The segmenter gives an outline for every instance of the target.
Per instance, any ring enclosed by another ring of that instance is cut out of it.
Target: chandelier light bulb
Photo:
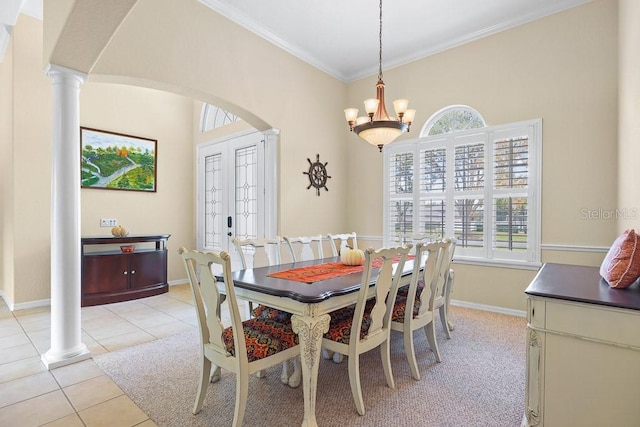
[[[416,110],[414,109],[407,109],[403,116],[403,121],[408,124],[406,125],[411,125],[415,117]]]
[[[380,101],[377,99],[368,99],[364,101],[365,109],[367,113],[369,116],[373,116],[377,109]]]
[[[407,110],[409,100],[405,99],[398,99],[394,101],[393,100],[394,109],[398,117],[402,117],[402,116]]]

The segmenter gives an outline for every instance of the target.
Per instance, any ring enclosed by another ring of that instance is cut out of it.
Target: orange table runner
[[[278,278],[306,283],[310,284],[315,282],[337,277],[348,275],[353,273],[362,272],[364,269],[364,265],[349,266],[339,262],[331,262],[321,264],[285,270],[268,274],[268,276]],[[373,267],[380,267],[383,261],[379,259],[373,262]],[[407,260],[412,259],[414,256],[408,256]]]

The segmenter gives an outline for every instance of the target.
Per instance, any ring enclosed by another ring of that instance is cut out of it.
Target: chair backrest
[[[213,347],[217,353],[231,357],[228,353],[223,338],[223,332],[225,328],[222,322],[220,305],[226,298],[234,334],[235,355],[237,363],[248,363],[244,334],[238,334],[234,331],[242,331],[242,322],[235,294],[233,282],[231,275],[231,260],[229,254],[225,252],[218,254],[201,252],[180,247],[178,251],[182,258],[188,277],[197,313],[198,323],[202,345],[208,344]],[[212,268],[215,264],[221,268],[225,291],[223,296],[219,291],[217,279],[214,275]]]
[[[392,310],[395,302],[399,281],[401,277],[407,255],[413,245],[410,244],[402,247],[385,248],[377,250],[370,248],[365,251],[364,269],[362,275],[362,280],[355,309],[353,322],[351,328],[351,337],[359,337],[367,304],[372,305],[370,313],[371,323],[367,332],[363,339],[381,340],[389,331]],[[375,294],[373,298],[368,299],[369,288],[368,284],[372,283],[373,273],[378,268],[378,274],[375,280]],[[381,262],[379,269],[376,265]]]
[[[408,291],[405,313],[413,313],[415,298],[420,281],[424,282],[424,288],[420,297],[421,302],[418,317],[424,315],[429,311],[433,312],[438,292],[442,292],[441,273],[443,269],[447,264],[446,260],[448,256],[448,243],[441,241],[427,243],[417,243],[416,248],[414,269]]]
[[[284,239],[288,246],[291,258],[293,262],[320,259],[324,258],[323,249],[323,238],[321,234],[316,236],[284,237]]]
[[[344,248],[348,245],[350,240],[350,245],[352,249],[357,249],[357,237],[355,232],[350,233],[340,234],[328,234],[328,237],[332,251],[332,256],[338,256]],[[335,245],[337,239],[339,242],[339,247]]]
[[[446,285],[449,275],[449,269],[455,244],[451,239],[447,238],[441,241],[425,244],[418,244],[416,250],[416,259],[418,259],[418,251],[420,251],[422,261],[426,255],[426,260],[422,272],[414,270],[414,272],[407,297],[407,305],[406,312],[412,312],[419,278],[422,277],[425,285],[421,295],[421,304],[418,316],[422,315],[429,311],[433,311],[437,308],[445,303],[444,299],[446,290]]]
[[[431,234],[421,233],[399,233],[395,236],[397,244],[403,244],[412,243],[414,246],[411,253],[415,254],[417,244],[421,243],[425,244],[439,240],[437,236]]]
[[[441,267],[439,273],[438,283],[438,287],[436,291],[436,296],[440,296],[444,297],[446,294],[447,282],[450,277],[450,273],[451,265],[453,258],[457,241],[458,240],[447,237],[441,241],[446,245],[444,259]]]
[[[241,240],[233,237],[232,241],[239,255],[243,269],[274,265],[280,264],[280,259],[281,241],[280,237],[272,238],[247,239]]]

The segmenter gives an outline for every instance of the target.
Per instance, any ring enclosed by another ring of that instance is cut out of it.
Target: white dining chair
[[[351,233],[339,234],[328,234],[330,245],[332,252],[332,256],[337,257],[344,248],[350,245],[352,249],[358,249],[357,240],[357,236],[355,232]],[[338,241],[338,245],[336,245],[336,241]]]
[[[281,241],[280,237],[270,238],[244,239],[239,239],[234,236],[231,240],[239,256],[241,263],[243,269],[265,266],[277,265],[280,264],[281,250]],[[254,312],[253,303],[249,300],[249,312],[251,316]]]
[[[320,259],[324,258],[323,247],[323,239],[322,235],[317,235],[315,236],[304,236],[292,237],[284,236],[283,238],[289,249],[290,256],[293,262]]]
[[[348,372],[351,389],[357,412],[364,416],[365,410],[360,381],[359,355],[379,347],[380,349],[384,373],[387,384],[390,388],[395,388],[390,359],[390,317],[394,304],[398,284],[402,274],[406,257],[412,245],[402,247],[384,248],[379,250],[369,249],[365,251],[364,269],[356,304],[329,313],[331,318],[328,332],[323,335],[322,346],[328,350],[348,356]],[[370,286],[375,268],[373,262],[377,260],[382,260],[374,285],[374,296],[370,298]]]
[[[357,235],[355,231],[351,233],[335,234],[328,234],[327,237],[329,241],[332,252],[332,256],[336,257],[339,256],[343,249],[349,246],[353,249],[357,249]],[[324,359],[332,359],[336,363],[341,363],[343,359],[343,355],[340,353],[334,353],[324,347],[321,354]],[[336,240],[338,243],[336,246]]]
[[[200,336],[200,377],[193,414],[199,413],[203,405],[208,384],[220,381],[221,367],[236,374],[236,393],[233,426],[242,426],[248,395],[249,375],[281,363],[300,354],[297,335],[292,331],[291,323],[262,318],[252,318],[242,322],[236,298],[233,280],[231,276],[230,256],[224,251],[219,254],[190,251],[182,247],[178,251],[182,258],[188,277],[197,313]],[[227,299],[232,326],[225,328],[222,322],[220,304]],[[221,266],[224,285],[224,294],[219,292],[217,279],[212,270],[213,265]]]
[[[242,267],[243,269],[259,267],[277,265],[281,263],[281,237],[270,238],[248,239],[241,240],[234,237],[232,242],[240,256]],[[299,357],[297,359],[284,361],[282,366],[281,381],[293,388],[299,387],[301,380],[301,370]],[[290,321],[290,314],[264,305],[259,305],[254,309],[252,302],[249,302],[249,307],[250,315],[254,317],[270,318],[281,321],[287,320]],[[259,371],[256,376],[261,377],[267,374],[263,371]]]
[[[234,236],[231,240],[239,255],[243,269],[267,266],[280,264],[281,254],[281,241],[280,237],[271,238],[239,239]]]
[[[442,241],[450,243],[449,257],[445,260],[446,266],[443,271],[445,275],[445,286],[443,290],[442,303],[439,308],[441,323],[447,338],[448,339],[452,338],[450,332],[454,330],[454,326],[449,317],[449,310],[451,294],[455,278],[455,272],[451,266],[457,244],[457,239],[448,237],[445,237]]]
[[[411,243],[414,245],[412,250],[412,254],[414,254],[418,243],[427,243],[437,241],[439,240],[438,236],[432,234],[424,233],[397,233],[394,238],[394,244],[402,245],[403,244]]]
[[[449,240],[424,244],[419,242],[416,246],[413,272],[411,277],[410,284],[399,289],[395,301],[391,317],[391,329],[403,333],[404,346],[412,377],[417,380],[421,380],[416,359],[413,335],[415,330],[424,329],[430,348],[434,354],[437,362],[442,360],[435,333],[435,313],[444,306],[444,292],[452,244]],[[447,318],[441,318],[444,323]]]

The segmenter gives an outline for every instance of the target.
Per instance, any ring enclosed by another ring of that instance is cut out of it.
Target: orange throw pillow
[[[625,288],[629,286],[640,277],[640,244],[638,236],[633,229],[626,231],[616,239],[607,254],[600,268],[600,274],[608,283],[612,288]]]

